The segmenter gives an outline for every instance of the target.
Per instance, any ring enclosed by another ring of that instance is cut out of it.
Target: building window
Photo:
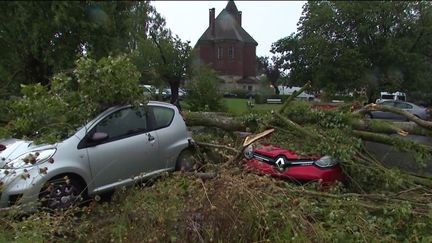
[[[217,57],[218,59],[222,59],[223,57],[223,48],[222,47],[218,47],[217,50]]]
[[[228,55],[230,59],[234,59],[234,48],[233,47],[229,47],[228,50]]]

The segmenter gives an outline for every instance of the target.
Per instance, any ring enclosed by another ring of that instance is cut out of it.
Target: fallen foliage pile
[[[80,241],[91,242],[254,242],[262,241],[279,242],[343,242],[356,241],[371,242],[378,239],[382,242],[407,241],[420,241],[427,242],[432,240],[429,233],[432,229],[429,210],[423,211],[415,205],[398,198],[410,198],[415,191],[402,192],[398,195],[394,194],[392,199],[386,201],[381,195],[348,193],[342,185],[335,186],[328,191],[321,191],[316,183],[301,186],[266,177],[245,173],[237,167],[224,167],[211,165],[208,170],[217,171],[217,176],[211,179],[203,180],[193,175],[186,176],[182,174],[166,175],[150,186],[117,191],[111,202],[94,203],[74,214],[67,212],[60,215],[50,215],[41,212],[20,220],[13,220],[12,216],[2,215],[2,223],[0,227],[0,241],[35,242],[47,241],[62,242]]]

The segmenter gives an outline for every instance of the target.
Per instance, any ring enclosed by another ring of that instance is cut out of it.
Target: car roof
[[[150,101],[149,100],[148,105],[153,105],[162,106],[170,108],[176,108],[176,106],[172,104],[166,102],[156,101]]]
[[[418,108],[422,108],[420,106],[410,102],[405,101],[395,100],[395,102],[403,103],[411,105],[414,107]]]
[[[87,123],[87,124],[91,124],[93,123],[101,117],[102,117],[111,112],[115,110],[124,108],[132,106],[133,105],[117,105],[108,108],[102,112],[100,113],[94,118]],[[147,105],[160,106],[175,109],[175,111],[177,107],[174,105],[169,103],[157,101],[148,101]]]

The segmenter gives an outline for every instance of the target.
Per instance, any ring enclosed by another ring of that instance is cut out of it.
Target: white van
[[[406,101],[406,93],[397,91],[393,93],[385,92],[380,92],[380,98],[376,100],[376,103],[379,103],[386,100],[395,100]]]

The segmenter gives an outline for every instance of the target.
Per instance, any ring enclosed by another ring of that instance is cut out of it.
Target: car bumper
[[[261,174],[270,175],[270,176],[293,181],[302,182],[308,182],[315,181],[319,182],[324,185],[328,184],[332,184],[338,181],[344,181],[343,173],[341,167],[338,165],[328,168],[321,168],[317,166],[313,165],[305,165],[291,166],[282,171],[280,171],[273,166],[263,162],[254,159],[246,161],[245,166],[246,171],[252,171]]]
[[[44,182],[43,176],[36,171],[36,169],[32,169],[28,171],[24,171],[23,169],[11,170],[0,169],[0,182],[1,186],[0,195],[0,208],[8,207],[17,204],[30,206],[36,204],[39,196],[40,191]]]

